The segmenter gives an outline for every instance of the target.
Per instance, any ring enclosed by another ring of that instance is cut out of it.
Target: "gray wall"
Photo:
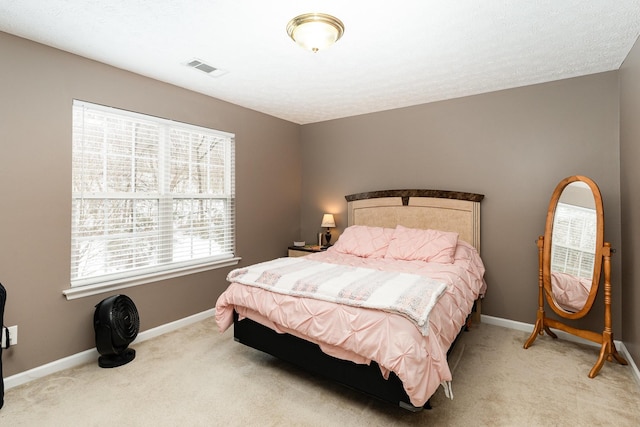
[[[428,188],[480,193],[486,195],[481,207],[482,245],[481,252],[487,271],[488,292],[483,307],[483,314],[530,323],[535,323],[537,304],[537,237],[543,233],[549,201],[556,184],[565,177],[578,174],[589,176],[598,183],[604,199],[606,228],[605,239],[620,249],[620,222],[618,94],[618,72],[600,74],[366,115],[302,126],[302,237],[309,240],[318,233],[323,211],[336,214],[337,233],[346,226],[346,208],[345,195],[374,190],[401,188]],[[619,337],[621,327],[620,256],[613,256],[613,323]],[[593,312],[574,325],[601,331],[603,322],[603,303],[600,297]]]
[[[71,163],[71,106],[74,98],[236,133],[237,251],[245,264],[285,255],[287,245],[299,236],[301,172],[299,146],[299,126],[294,124],[9,35],[0,32],[0,204],[0,280],[8,291],[5,325],[19,325],[19,344],[3,354],[5,377],[94,347],[93,308],[106,294],[69,301],[63,297],[62,290],[68,288],[70,273]],[[226,287],[226,268],[122,290],[134,300],[140,313],[142,331],[212,308],[218,296]]]
[[[622,321],[624,325],[622,339],[637,365],[640,361],[640,202],[640,127],[640,41],[637,41],[620,69],[621,126],[620,137],[621,165],[620,169],[621,195],[622,241],[622,291],[623,299],[622,308],[623,312]]]

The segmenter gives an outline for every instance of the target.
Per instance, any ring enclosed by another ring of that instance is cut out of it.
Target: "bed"
[[[308,371],[410,410],[419,410],[428,406],[429,397],[442,385],[447,396],[452,397],[452,377],[447,361],[447,354],[458,335],[472,320],[479,321],[480,302],[486,290],[484,267],[480,258],[480,203],[484,196],[479,194],[432,190],[386,190],[346,195],[348,224],[336,243],[326,251],[299,258],[283,258],[233,270],[228,277],[230,285],[216,303],[216,320],[221,333],[233,326],[235,340],[294,364]],[[392,309],[378,307],[379,300],[387,298],[402,303]],[[318,289],[339,287],[336,294],[318,295]],[[418,301],[408,289],[429,297]],[[394,292],[404,293],[402,297],[390,296]],[[282,283],[285,290],[274,288]]]

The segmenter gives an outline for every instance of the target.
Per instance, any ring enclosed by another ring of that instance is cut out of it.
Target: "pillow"
[[[463,260],[472,261],[479,255],[475,247],[468,243],[462,240],[458,240],[458,243],[454,255],[454,260]]]
[[[355,255],[367,258],[384,258],[387,248],[395,231],[393,228],[372,227],[359,225],[354,225],[345,229],[337,241],[331,248],[338,252]]]
[[[395,230],[393,236],[384,258],[390,258],[409,261],[416,260],[449,264],[454,263],[454,256],[458,239],[458,233],[429,229],[425,230],[408,228],[398,225]]]

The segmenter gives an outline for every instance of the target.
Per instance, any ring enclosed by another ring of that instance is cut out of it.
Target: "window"
[[[72,172],[72,224],[71,287],[125,283],[143,279],[147,282],[164,276],[168,277],[237,263],[235,256],[235,232],[234,135],[205,128],[78,101],[73,102]]]
[[[552,250],[552,270],[563,272],[576,276],[588,279],[592,278],[595,259],[595,249],[596,243],[593,231],[596,227],[597,218],[595,210],[558,202],[554,216],[554,230]]]

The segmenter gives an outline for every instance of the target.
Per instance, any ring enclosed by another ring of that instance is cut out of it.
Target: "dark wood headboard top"
[[[458,192],[442,190],[408,189],[404,190],[387,190],[359,193],[345,196],[346,201],[349,202],[368,199],[390,197],[401,197],[404,205],[408,205],[409,197],[424,197],[439,198],[463,200],[477,202],[483,201],[484,195],[474,193]]]

